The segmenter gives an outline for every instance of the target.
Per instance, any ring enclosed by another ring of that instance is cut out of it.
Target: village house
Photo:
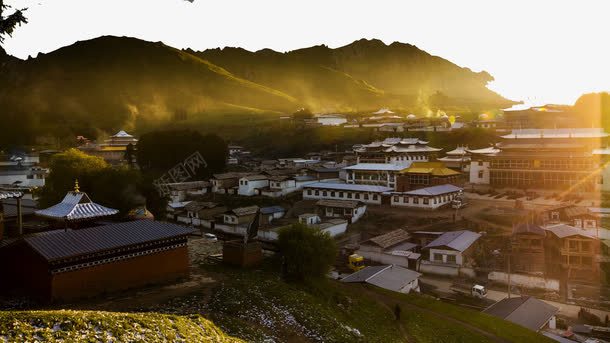
[[[257,174],[255,175],[251,175],[245,176],[239,179],[238,194],[244,196],[251,196],[259,194],[259,190],[263,189],[269,186],[269,177],[265,175]]]
[[[306,171],[305,170],[306,175],[311,176],[317,180],[339,180],[343,168],[335,167],[336,168],[331,168],[320,166],[311,166],[313,167],[308,167]]]
[[[303,189],[303,199],[308,200],[330,199],[339,200],[356,200],[361,201],[367,204],[381,205],[384,194],[389,194],[394,188],[380,186],[370,185],[351,184],[333,183],[317,182],[311,184],[305,185]]]
[[[513,226],[512,239],[511,266],[511,270],[518,273],[523,273],[543,275],[546,271],[546,253],[545,249],[546,241],[546,230],[536,224],[528,223]]]
[[[380,163],[361,163],[343,168],[346,172],[346,183],[351,184],[375,185],[395,188],[396,184],[396,175],[405,168],[403,165]]]
[[[491,177],[490,176],[490,158],[494,156],[500,152],[500,149],[493,147],[487,147],[487,148],[468,150],[471,155],[471,159],[469,171],[469,182],[474,185],[489,185]]]
[[[332,218],[322,218],[318,215],[314,213],[306,213],[299,215],[298,222],[303,224],[320,230],[320,231],[328,233],[332,237],[345,233],[347,229],[348,221],[344,219]]]
[[[549,276],[558,278],[560,277],[565,278],[569,281],[578,281],[590,283],[598,282],[603,279],[602,272],[600,268],[599,257],[601,254],[601,241],[590,235],[580,229],[564,224],[557,224],[544,227],[547,232],[546,263]]]
[[[394,265],[383,265],[381,266],[369,266],[342,279],[341,282],[350,283],[366,283],[388,290],[396,292],[408,294],[411,292],[420,292],[419,281],[421,274],[411,270]]]
[[[421,255],[418,251],[419,246],[411,242],[409,233],[401,229],[397,229],[382,235],[374,237],[360,243],[356,253],[362,256],[367,260],[377,263],[384,264],[390,264],[407,268],[414,270],[418,269]]]
[[[177,216],[177,221],[194,226],[201,226],[207,228],[214,229],[217,217],[221,215],[227,211],[227,208],[223,205],[212,202],[191,201],[184,206],[184,212],[183,212]]]
[[[486,309],[483,312],[492,316],[503,319],[537,332],[546,328],[552,329],[556,329],[556,315],[559,309],[545,302],[530,296],[522,296],[518,297],[506,298],[497,302]]]
[[[5,191],[0,191],[0,240],[4,234],[4,236],[15,236],[19,235],[19,232],[25,233],[29,231],[37,231],[42,228],[47,226],[47,224],[36,220],[35,211],[38,210],[38,201],[31,199],[23,198],[23,193],[16,191],[7,192]],[[21,224],[20,226],[19,219],[20,214],[21,216]],[[22,194],[18,195],[9,196],[9,194]],[[21,212],[19,214],[19,206]]]
[[[316,206],[318,211],[322,216],[327,217],[342,218],[348,220],[348,223],[354,223],[363,216],[366,211],[366,206],[363,202],[354,200],[350,201],[346,200],[332,200],[324,199],[316,202]]]
[[[229,172],[227,173],[213,174],[213,176],[210,180],[212,192],[222,194],[237,194],[239,186],[239,181],[242,177],[253,174],[252,173],[236,172]]]
[[[286,210],[280,206],[270,206],[268,207],[264,207],[260,208],[260,214],[259,227],[269,226],[276,220],[282,218],[286,214]]]
[[[193,196],[198,196],[206,194],[210,191],[211,184],[207,181],[188,181],[190,182],[170,183],[166,184],[170,192],[170,202],[179,202],[187,200],[188,197]]]
[[[450,205],[452,201],[462,194],[463,189],[459,187],[449,184],[445,184],[404,192],[393,192],[391,198],[391,206],[395,206],[413,208],[418,208],[430,210],[441,208],[439,207]]]
[[[171,220],[178,221],[178,217],[184,215],[185,213],[185,206],[189,204],[192,201],[188,201],[174,202],[169,201],[166,206],[166,218]]]
[[[38,154],[29,153],[31,154],[5,155],[0,155],[0,185],[17,186],[30,188],[43,187],[45,184],[45,180],[49,173],[48,169],[39,167],[40,159]]]
[[[423,251],[427,253],[428,259],[420,262],[420,271],[426,273],[453,276],[458,276],[465,275],[471,277],[475,277],[474,270],[471,268],[475,265],[474,256],[476,244],[481,235],[472,231],[462,230],[456,231],[446,232],[423,248]]]
[[[192,229],[169,223],[146,220],[140,220],[86,228],[78,230],[62,229],[25,236],[0,247],[0,259],[4,261],[20,261],[20,263],[4,263],[0,265],[3,281],[0,285],[3,292],[17,291],[44,301],[63,301],[96,296],[156,283],[164,283],[189,276],[189,262],[187,246],[187,238]]]
[[[413,162],[409,167],[400,171],[396,177],[397,180],[395,189],[399,192],[402,192],[424,187],[428,187],[438,185],[450,184],[459,185],[463,183],[462,173],[446,167],[442,162]]]
[[[305,185],[310,184],[317,182],[317,180],[312,176],[305,175],[287,176],[280,175],[276,176],[269,177],[269,187],[259,189],[258,193],[261,195],[271,197],[279,197],[284,196],[297,191],[301,190]]]
[[[214,228],[216,230],[230,235],[241,236],[243,237],[246,233],[248,228],[254,221],[257,214],[260,210],[258,206],[254,205],[252,206],[242,207],[229,210],[222,214],[222,221],[215,223]]]

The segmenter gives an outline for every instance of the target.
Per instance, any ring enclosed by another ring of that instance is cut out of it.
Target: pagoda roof
[[[468,146],[458,146],[453,150],[446,152],[446,155],[465,155],[469,153],[468,150]]]
[[[604,138],[609,136],[609,134],[605,132],[603,128],[568,128],[564,129],[516,129],[510,134],[501,137],[505,139],[521,139],[544,138]]]
[[[123,130],[122,129],[114,135],[110,137],[123,138],[132,138],[134,137]]]
[[[76,220],[89,219],[114,215],[118,213],[118,210],[106,207],[93,202],[91,200],[86,193],[78,191],[69,191],[61,202],[48,208],[36,211],[36,215],[59,220]]]

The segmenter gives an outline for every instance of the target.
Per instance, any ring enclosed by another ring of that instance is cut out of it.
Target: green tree
[[[309,227],[303,224],[293,224],[292,226],[281,229],[279,233],[278,244],[284,259],[286,277],[302,281],[322,277],[328,272],[335,261],[337,253],[337,247],[335,241],[331,238],[329,234],[315,228]]]
[[[109,165],[101,158],[88,155],[76,149],[70,149],[52,157],[49,166],[51,171],[45,185],[40,194],[40,203],[44,208],[58,203],[66,193],[74,188],[74,181],[78,179],[81,191],[88,193],[92,200],[106,206],[118,209],[122,215],[126,215],[128,211],[138,206],[145,205],[155,216],[160,217],[164,215],[166,200],[160,196],[152,184],[152,180],[144,176],[140,171],[123,167],[114,168]]]
[[[6,35],[11,36],[13,32],[16,27],[28,22],[23,13],[26,9],[17,10],[13,10],[11,14],[6,15],[7,11],[12,10],[12,7],[4,4],[4,0],[0,0],[0,43],[3,43]]]
[[[138,143],[137,156],[138,165],[146,173],[159,175],[164,173],[173,167],[182,162],[189,156],[195,153],[199,152],[206,161],[207,167],[202,166],[196,170],[195,175],[191,175],[193,179],[201,179],[206,178],[217,172],[223,171],[225,167],[228,153],[228,147],[226,142],[221,138],[214,134],[203,135],[197,131],[191,130],[166,130],[162,131],[155,131],[142,135]]]

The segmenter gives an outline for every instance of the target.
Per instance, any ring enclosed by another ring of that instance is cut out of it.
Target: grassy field
[[[269,271],[249,271],[225,270],[224,266],[205,268],[220,268],[229,275],[216,289],[210,298],[205,314],[226,332],[249,341],[260,342],[267,340],[286,342],[477,342],[500,341],[523,342],[547,342],[546,338],[521,327],[478,312],[461,308],[426,297],[415,295],[408,296],[358,284],[344,284],[330,280],[322,280],[305,286],[288,283],[281,280],[276,273]],[[401,320],[395,320],[393,312],[393,304],[400,304],[402,311]]]
[[[12,311],[0,312],[0,342],[169,342],[243,342],[242,340],[228,336],[208,320],[198,315],[187,316],[167,315],[155,313],[143,313],[139,314],[90,311],[76,311],[60,310],[58,311]]]

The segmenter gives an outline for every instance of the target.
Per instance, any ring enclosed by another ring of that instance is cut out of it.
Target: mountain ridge
[[[178,111],[192,117],[225,111],[249,111],[253,113],[291,113],[303,106],[315,112],[365,112],[383,107],[427,111],[436,108],[457,108],[474,111],[505,107],[513,103],[485,87],[494,78],[487,72],[477,73],[419,49],[413,45],[397,42],[387,45],[381,41],[362,39],[335,49],[321,45],[285,52],[263,49],[253,52],[240,48],[225,47],[200,51],[173,48],[160,42],[150,42],[131,37],[102,36],[72,44],[24,61],[0,53],[0,107],[4,109],[0,118],[10,129],[0,130],[8,142],[45,133],[58,136],[84,133],[94,137],[97,131],[110,132],[119,128],[134,129],[143,122],[170,121]]]

